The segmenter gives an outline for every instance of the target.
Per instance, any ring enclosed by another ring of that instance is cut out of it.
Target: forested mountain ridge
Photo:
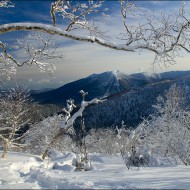
[[[181,77],[174,80],[164,80],[154,83],[148,84],[142,88],[136,89],[137,90],[126,91],[107,97],[107,101],[103,102],[102,104],[98,104],[90,107],[86,109],[83,115],[85,119],[86,123],[90,128],[99,127],[108,127],[112,125],[116,125],[120,126],[123,120],[128,127],[134,127],[138,125],[142,120],[142,119],[147,117],[155,111],[152,105],[156,104],[158,96],[163,96],[166,90],[167,90],[175,83],[183,89],[186,97],[186,106],[190,105],[190,75],[186,75],[188,76]]]
[[[174,71],[157,74],[150,75],[145,73],[138,73],[130,75],[117,71],[116,72],[111,71],[98,74],[93,74],[88,77],[69,83],[57,89],[37,94],[33,94],[34,100],[42,104],[55,104],[64,107],[66,100],[70,98],[74,99],[76,104],[80,104],[81,96],[79,92],[81,89],[88,92],[86,99],[89,100],[96,97],[104,97],[108,100],[101,104],[92,105],[86,109],[83,115],[86,121],[86,125],[90,128],[99,127],[109,127],[112,125],[121,125],[122,119],[128,127],[133,127],[137,126],[142,119],[147,117],[154,112],[152,105],[156,104],[157,98],[159,95],[163,95],[165,91],[169,89],[172,84],[176,83],[184,89],[185,93],[189,94],[190,78],[190,71]]]
[[[81,97],[79,91],[82,90],[87,91],[88,93],[87,99],[91,99],[97,97],[99,98],[102,97],[115,95],[119,93],[124,93],[144,88],[145,86],[157,83],[158,82],[170,80],[175,80],[184,77],[190,76],[190,71],[175,71],[158,74],[152,74],[152,75],[144,73],[138,73],[130,75],[119,71],[110,71],[98,74],[93,74],[85,78],[66,84],[56,89],[46,92],[36,93],[32,94],[33,99],[41,104],[50,104],[65,105],[65,101],[70,98],[74,99],[76,103],[80,103]]]

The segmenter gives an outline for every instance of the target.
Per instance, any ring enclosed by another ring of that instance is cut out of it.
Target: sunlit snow
[[[40,157],[36,156],[18,153],[11,153],[9,152],[6,159],[0,159],[0,189],[9,189],[7,188],[16,189],[41,189],[45,188],[54,189],[75,189],[84,188],[107,189],[131,189],[135,188],[156,189],[188,189],[190,186],[190,167],[184,166],[153,167],[132,168],[129,171],[124,164],[120,156],[115,156],[111,157],[98,154],[90,154],[90,157],[93,168],[91,171],[74,171],[71,165],[73,157],[73,153],[58,154],[54,155],[52,161],[48,160],[42,161]],[[64,164],[64,160],[68,167],[59,167],[56,169],[52,169],[55,162]]]

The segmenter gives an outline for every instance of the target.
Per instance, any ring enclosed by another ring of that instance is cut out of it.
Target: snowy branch
[[[71,111],[72,113],[74,106],[75,108],[74,102],[71,103],[69,108],[68,110],[64,109],[65,113],[66,111],[66,116],[65,116],[63,121],[60,127],[61,128],[65,129],[66,130],[71,127],[72,127],[74,122],[78,117],[82,117],[82,114],[85,108],[90,105],[93,104],[101,103],[105,101],[106,100],[102,100],[96,98],[94,99],[90,100],[92,101],[85,101],[83,100],[81,103],[80,109],[75,113],[71,116]],[[85,93],[86,95],[88,94],[86,93]],[[84,98],[84,96],[82,97]]]
[[[2,135],[0,133],[0,139],[2,139],[4,141],[7,139]]]
[[[100,38],[92,36],[84,36],[72,34],[57,27],[56,27],[49,25],[38,23],[12,23],[8,24],[5,24],[0,26],[0,34],[3,34],[9,32],[27,30],[35,31],[39,31],[54,35],[57,35],[72,39],[74,40],[87,42],[96,43],[103,46],[113,49],[120,50],[129,51],[133,51],[138,48],[136,47],[128,47],[124,44],[120,44],[118,45],[113,43],[107,42]]]
[[[13,23],[2,25],[0,27],[0,34],[14,31],[25,30],[41,31],[49,34],[62,36],[68,38],[75,40],[87,42],[96,43],[102,46],[118,50],[129,51],[133,52],[139,49],[145,49],[154,52],[158,56],[163,59],[167,58],[170,60],[174,59],[176,56],[175,52],[179,49],[183,49],[188,52],[190,52],[188,39],[188,35],[189,31],[190,21],[186,20],[182,22],[183,19],[180,16],[180,21],[177,21],[171,23],[168,21],[161,25],[167,25],[159,27],[153,27],[154,18],[145,25],[149,25],[146,27],[140,26],[136,29],[134,34],[133,27],[130,31],[127,27],[127,35],[128,37],[126,42],[122,44],[116,44],[102,39],[98,37],[92,36],[84,36],[80,35],[72,34],[57,27],[39,23]],[[175,54],[170,55],[169,52],[173,52]],[[179,22],[178,26],[174,23]]]
[[[7,52],[6,44],[5,44],[0,41],[0,50],[1,48],[0,55],[0,83],[2,83],[6,80],[8,80],[12,79],[12,77],[16,74],[16,70],[15,66],[16,60],[9,54]]]
[[[59,0],[52,3],[50,12],[52,17],[52,22],[55,27],[56,23],[56,14],[61,15],[68,23],[65,29],[65,31],[70,31],[80,29],[89,31],[91,35],[98,36],[103,32],[99,31],[97,26],[94,26],[92,17],[89,16],[93,14],[94,18],[98,15],[106,16],[108,11],[108,8],[101,10],[102,5],[104,1],[103,0],[91,1],[91,0],[84,2],[76,2],[69,1]]]
[[[66,113],[63,117],[60,123],[59,128],[60,126],[59,130],[55,132],[51,141],[48,145],[46,150],[45,151],[42,156],[42,159],[46,159],[45,158],[48,154],[49,149],[53,146],[58,139],[64,135],[67,134],[68,130],[72,127],[75,121],[78,117],[82,117],[82,114],[85,108],[90,105],[100,103],[106,101],[105,99],[103,100],[95,98],[90,101],[84,101],[84,98],[88,93],[81,90],[80,92],[83,98],[82,102],[81,103],[80,109],[72,115],[72,112],[75,107],[76,107],[74,104],[74,100],[71,99],[67,101],[67,108],[65,108],[62,110]]]
[[[10,0],[2,0],[0,3],[0,8],[5,7],[3,8],[7,8],[14,7],[14,6]]]
[[[95,19],[97,15],[106,16],[108,11],[108,7],[104,8],[102,0],[81,2],[58,0],[51,4],[51,9],[50,11],[52,19],[52,24],[34,23],[12,23],[0,25],[0,35],[10,32],[19,31],[38,31],[52,35],[56,35],[75,40],[85,42],[95,43],[103,47],[130,52],[134,52],[142,50],[146,50],[155,54],[155,58],[152,65],[171,64],[176,64],[176,58],[180,56],[182,51],[190,53],[190,21],[186,13],[184,3],[178,10],[173,13],[166,13],[168,14],[160,13],[160,14],[145,10],[136,6],[131,2],[123,0],[120,1],[120,5],[121,21],[125,30],[121,34],[122,28],[120,29],[115,34],[104,36],[102,31],[99,30],[99,26]],[[43,45],[34,52],[26,41],[23,47],[29,57],[27,60],[21,63],[8,53],[6,46],[3,42],[0,42],[0,47],[2,51],[0,59],[4,66],[6,61],[8,65],[11,65],[12,71],[6,75],[14,74],[15,69],[14,65],[21,66],[25,63],[29,65],[35,64],[43,71],[50,73],[54,70],[53,65],[42,60],[49,59],[57,58],[45,50],[49,47],[49,42],[39,39]],[[56,27],[58,16],[62,16],[65,24],[62,28]],[[6,7],[8,2],[7,0],[1,2],[0,7]],[[136,22],[129,22],[131,18],[134,18]],[[80,31],[81,35],[77,35]]]

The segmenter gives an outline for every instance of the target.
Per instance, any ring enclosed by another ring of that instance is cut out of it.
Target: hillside
[[[126,90],[129,91],[135,89],[141,88],[148,84],[152,83],[153,81],[157,81],[161,79],[158,77],[154,78],[156,77],[147,76],[143,74],[138,74],[128,75],[124,73],[118,71],[114,72],[112,71],[108,71],[110,72],[106,72],[99,74],[93,74],[85,78],[72,82],[53,90],[47,91],[49,92],[36,93],[32,95],[35,101],[37,101],[42,104],[53,104],[64,105],[66,100],[70,98],[74,99],[78,104],[81,100],[81,97],[79,93],[81,89],[88,92],[88,94],[87,99],[91,99],[97,97],[103,97],[112,95]]]
[[[88,92],[87,100],[97,97],[106,97],[107,101],[102,104],[91,106],[85,110],[83,117],[86,118],[86,123],[87,127],[91,128],[98,127],[109,127],[113,125],[121,125],[122,119],[128,127],[136,127],[142,119],[154,112],[152,105],[156,104],[156,100],[159,95],[163,95],[166,90],[173,84],[176,83],[182,87],[188,95],[189,91],[190,81],[190,71],[174,71],[151,75],[144,73],[138,73],[130,75],[117,71],[117,72],[110,71],[99,74],[93,74],[85,78],[67,84],[57,89],[46,92],[38,93],[33,94],[33,99],[37,101],[42,104],[55,104],[60,106],[64,106],[67,99],[71,98],[75,100],[76,104],[80,104],[81,98],[79,91],[82,89]],[[190,102],[190,100],[186,101]]]
[[[168,80],[175,80],[182,77],[190,75],[190,71],[181,71],[169,72],[158,74],[154,74],[150,75],[145,73],[138,73],[130,75],[119,71],[113,72],[114,71],[110,71],[99,74],[93,74],[85,78],[66,84],[56,89],[45,92],[33,93],[32,95],[33,99],[41,104],[51,104],[64,105],[66,100],[71,98],[75,100],[78,104],[81,100],[81,97],[79,93],[81,89],[88,92],[87,99],[91,99],[97,97],[99,98],[116,94],[123,92],[127,92],[136,90],[141,89],[149,84],[153,84],[157,82]]]
[[[65,104],[66,100],[71,98],[78,102],[82,99],[81,98],[79,92],[81,89],[89,92],[89,97],[87,98],[93,98],[97,96],[101,96],[109,93],[109,89],[113,93],[119,92],[118,91],[118,84],[115,78],[112,74],[108,73],[103,73],[99,75],[94,74],[86,78],[81,79],[67,84],[56,89],[51,91],[42,93],[34,94],[33,95],[34,100],[37,101],[42,104],[48,104],[46,103],[52,104],[56,104],[61,105]]]
[[[152,105],[155,105],[157,102],[157,98],[159,95],[163,96],[166,90],[167,90],[175,83],[183,89],[186,96],[186,107],[188,107],[190,103],[190,76],[189,75],[180,77],[174,80],[165,80],[147,85],[140,89],[131,91],[125,91],[119,94],[114,95],[108,98],[108,100],[103,103],[92,106],[86,109],[83,115],[85,119],[86,124],[89,128],[104,127],[108,127],[118,125],[116,126],[121,126],[122,121],[124,121],[127,127],[136,127],[143,119],[147,117],[155,111]]]

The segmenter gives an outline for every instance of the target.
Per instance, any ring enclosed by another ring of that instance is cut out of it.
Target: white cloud
[[[44,83],[49,83],[50,81],[50,79],[42,79],[38,81],[39,84]]]

